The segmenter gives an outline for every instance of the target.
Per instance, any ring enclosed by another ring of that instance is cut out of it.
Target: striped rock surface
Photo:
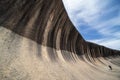
[[[83,38],[75,28],[71,21],[70,20],[65,10],[62,0],[0,0],[0,80],[120,80],[120,51],[116,50],[114,50],[92,43],[85,41]]]

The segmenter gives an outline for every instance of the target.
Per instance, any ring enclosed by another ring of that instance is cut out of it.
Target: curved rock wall
[[[87,54],[91,53],[91,55],[95,55],[93,57],[107,56],[111,55],[115,55],[120,52],[113,50],[90,43],[85,41],[75,28],[68,17],[63,5],[62,0],[30,0],[32,1],[26,0],[10,0],[12,1],[6,0],[2,0],[0,3],[1,8],[0,9],[0,24],[6,28],[7,28],[18,34],[33,40],[38,43],[42,45],[50,47],[61,50],[66,50],[72,52],[73,52],[79,55],[83,54]],[[97,49],[95,50],[91,50],[95,48],[97,47]],[[92,53],[96,53],[97,54],[92,54]],[[5,7],[2,6],[6,5],[5,6]],[[88,49],[90,50],[87,50]]]
[[[0,48],[0,60],[0,64],[2,64],[2,66],[0,66],[0,78],[3,80],[11,79],[20,80],[18,79],[25,80],[50,80],[48,79],[55,80],[57,79],[62,80],[109,80],[118,80],[120,79],[119,75],[120,71],[119,64],[119,59],[120,51],[110,49],[93,43],[87,42],[86,42],[76,29],[70,20],[67,14],[63,5],[62,0],[0,0],[0,39],[1,37],[0,43],[1,47]],[[106,67],[107,68],[109,69],[109,65],[111,65],[115,68],[113,72],[106,71]],[[105,72],[105,75],[101,74]],[[93,75],[90,74],[93,73]],[[96,78],[93,77],[96,76]],[[29,68],[26,67],[31,67]]]

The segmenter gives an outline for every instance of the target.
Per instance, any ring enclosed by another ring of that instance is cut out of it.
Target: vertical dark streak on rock
[[[68,16],[66,11],[65,10],[63,5],[62,0],[1,0],[0,3],[0,26],[2,26],[13,31],[14,32],[22,36],[30,39],[44,46],[53,48],[54,49],[61,50],[63,57],[67,60],[75,60],[75,53],[79,58],[83,59],[83,58],[79,56],[84,55],[87,58],[90,62],[92,58],[103,57],[113,56],[120,55],[120,51],[110,49],[93,43],[87,42],[86,42],[75,28]],[[54,60],[56,57],[57,59],[57,52],[53,50],[51,52],[48,48],[47,50],[49,54],[49,57]],[[59,39],[61,41],[55,41]],[[40,51],[39,48],[38,50]],[[66,52],[67,51],[69,52]]]

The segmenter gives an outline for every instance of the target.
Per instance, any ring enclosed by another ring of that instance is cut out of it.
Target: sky
[[[120,0],[63,0],[63,2],[70,18],[73,23],[75,26],[77,30],[78,30],[85,40],[88,40],[86,41],[97,43],[97,44],[105,46],[109,48],[120,50]]]

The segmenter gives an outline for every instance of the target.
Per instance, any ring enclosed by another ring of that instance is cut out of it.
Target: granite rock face
[[[119,80],[120,78],[120,70],[119,66],[120,66],[119,60],[120,51],[116,50],[114,50],[92,43],[85,41],[78,31],[77,31],[72,23],[69,18],[62,2],[62,0],[0,0],[0,39],[1,37],[0,43],[1,47],[0,48],[0,79],[3,80]],[[110,71],[108,66],[112,66],[114,71]],[[102,74],[104,73],[105,75]]]

